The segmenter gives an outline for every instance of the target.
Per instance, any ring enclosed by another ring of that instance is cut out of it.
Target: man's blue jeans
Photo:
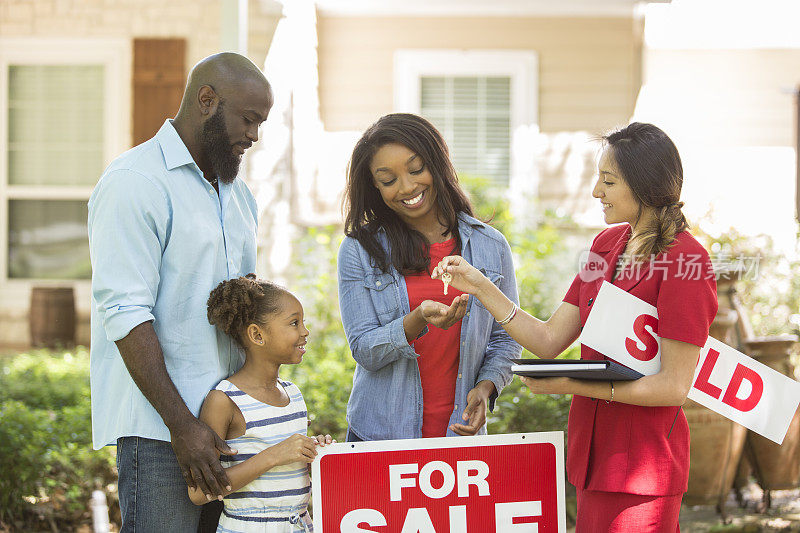
[[[177,532],[196,533],[201,513],[201,507],[192,503],[188,496],[186,483],[182,475],[174,452],[169,442],[136,437],[122,437],[117,440],[117,467],[119,475],[118,489],[122,520],[121,533]]]

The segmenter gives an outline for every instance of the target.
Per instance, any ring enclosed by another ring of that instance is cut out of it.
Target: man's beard
[[[242,158],[233,153],[233,146],[225,127],[222,115],[222,103],[213,116],[204,123],[200,135],[200,145],[210,164],[212,172],[224,183],[229,184],[233,182],[237,176]]]

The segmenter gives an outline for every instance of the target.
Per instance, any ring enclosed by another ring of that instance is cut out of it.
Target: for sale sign
[[[706,344],[702,347],[688,398],[780,444],[783,440],[800,401],[800,383],[709,336]],[[661,367],[660,340],[658,333],[658,316],[656,308],[608,282],[603,282],[580,338],[580,342],[614,360],[646,375],[656,374]]]
[[[503,533],[565,532],[563,432],[539,433],[343,443],[330,445],[319,449],[319,454],[312,465],[314,526],[316,533]]]

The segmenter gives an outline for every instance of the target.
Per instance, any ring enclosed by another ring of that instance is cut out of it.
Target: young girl
[[[294,384],[280,379],[278,374],[281,364],[297,364],[302,361],[308,334],[303,322],[303,309],[299,301],[287,291],[270,282],[256,279],[253,274],[222,282],[212,291],[208,301],[208,319],[244,348],[247,357],[242,368],[207,394],[199,417],[219,434],[238,453],[221,460],[232,485],[225,490],[224,507],[217,532],[251,532],[294,533],[314,531],[307,508],[310,497],[310,480],[307,466],[317,454],[316,447],[333,442],[330,435],[307,438],[307,411],[301,392]],[[207,503],[210,498],[199,490],[189,488],[189,496],[196,505]]]

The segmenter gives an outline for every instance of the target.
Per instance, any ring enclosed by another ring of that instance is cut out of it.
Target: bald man
[[[123,531],[196,531],[201,510],[188,499],[186,485],[200,487],[210,501],[219,498],[229,481],[219,462],[219,454],[236,454],[197,416],[206,393],[222,379],[239,369],[245,357],[232,341],[208,323],[205,307],[210,291],[222,281],[255,271],[257,210],[254,198],[244,182],[236,179],[243,153],[258,139],[258,128],[266,119],[272,105],[272,89],[263,74],[249,59],[234,53],[220,53],[204,59],[192,69],[177,117],[166,121],[154,137],[116,158],[103,173],[89,201],[89,234],[92,269],[91,364],[92,415],[94,448],[116,444]]]

